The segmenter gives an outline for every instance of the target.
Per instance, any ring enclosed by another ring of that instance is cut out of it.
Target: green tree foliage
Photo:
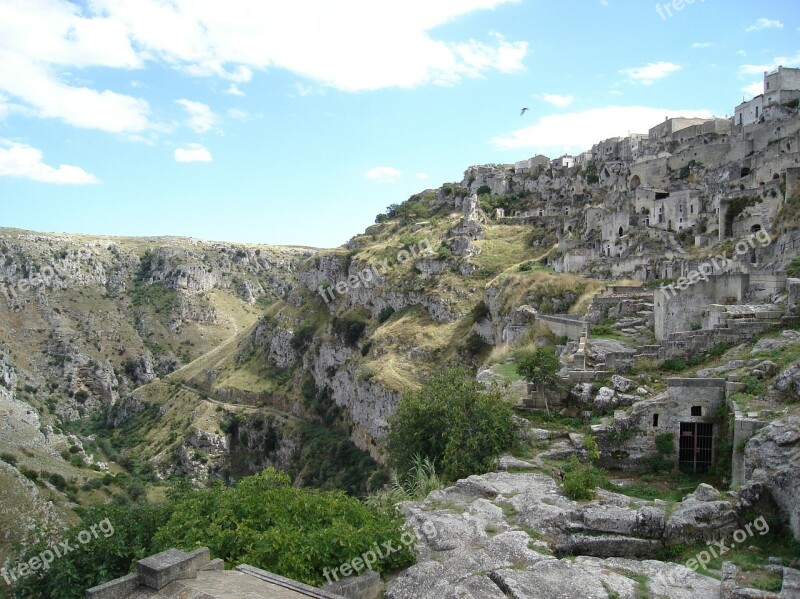
[[[581,463],[574,454],[563,468],[564,474],[563,488],[565,493],[570,499],[576,500],[590,500],[596,498],[596,488],[604,484],[605,480],[605,475],[603,470],[590,463]]]
[[[557,374],[561,367],[560,363],[553,349],[549,347],[538,347],[534,350],[520,350],[516,355],[516,369],[518,374],[524,378],[527,382],[535,385],[541,387],[554,384],[558,379]]]
[[[380,544],[390,541],[399,549],[374,565],[376,571],[394,570],[411,565],[414,561],[413,548],[400,542],[403,531],[403,520],[399,515],[380,512],[341,492],[320,492],[292,487],[288,476],[270,468],[257,475],[243,479],[233,488],[218,487],[189,493],[177,500],[171,519],[156,533],[155,544],[162,550],[174,546],[186,550],[208,545],[214,557],[222,558],[230,565],[245,563],[313,585],[324,583],[323,569],[331,569],[366,552],[376,543]]]
[[[391,463],[403,477],[412,469],[418,456],[429,459],[435,463],[444,481],[448,482],[489,470],[500,453],[511,445],[513,438],[512,407],[497,389],[486,390],[464,367],[454,367],[432,377],[420,391],[404,395],[398,406],[396,414],[390,418],[391,428],[388,439],[388,449]]]
[[[324,492],[292,487],[288,476],[271,468],[257,475],[243,479],[234,487],[217,486],[210,489],[192,490],[187,483],[177,487],[163,504],[132,503],[99,505],[87,510],[80,523],[64,533],[41,535],[51,542],[69,541],[74,550],[51,562],[49,569],[21,579],[13,587],[13,597],[20,599],[40,599],[46,597],[65,599],[83,599],[86,589],[129,573],[138,560],[172,547],[189,551],[207,545],[215,558],[223,558],[229,566],[245,563],[314,585],[324,583],[323,570],[334,568],[366,552],[377,542],[380,546],[390,541],[398,549],[373,566],[378,571],[391,571],[414,564],[414,550],[397,512],[371,508],[340,491]],[[48,549],[48,542],[44,542],[19,551],[12,564],[28,561]],[[76,541],[93,528],[98,532],[84,543]]]
[[[588,184],[595,184],[599,182],[599,177],[597,163],[594,161],[590,161],[586,166],[584,173],[585,179]]]
[[[124,506],[116,504],[94,506],[86,512],[79,524],[65,532],[46,536],[58,547],[60,541],[68,541],[73,550],[62,557],[53,560],[47,572],[40,569],[36,574],[19,579],[13,588],[14,598],[37,599],[48,597],[63,599],[83,599],[86,589],[129,573],[134,562],[156,552],[152,540],[159,527],[165,524],[171,513],[171,506],[165,505],[132,504]],[[47,550],[47,542],[42,542],[21,552],[13,563],[25,562]],[[99,532],[84,544],[77,540],[83,531],[90,531],[92,526]],[[106,517],[111,527],[103,524]]]

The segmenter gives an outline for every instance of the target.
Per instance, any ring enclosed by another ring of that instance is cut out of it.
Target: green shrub
[[[19,470],[25,477],[34,482],[38,481],[39,475],[37,471],[24,467]]]
[[[765,391],[765,387],[764,383],[754,376],[750,376],[745,379],[745,387],[744,392],[750,395],[757,396],[763,395]]]
[[[366,318],[354,312],[349,312],[339,318],[335,318],[332,323],[334,332],[349,346],[354,347],[365,331],[367,326]]]
[[[465,368],[455,367],[433,376],[419,391],[405,394],[399,404],[395,415],[390,418],[391,429],[388,438],[389,461],[403,477],[412,469],[418,457],[427,458],[436,464],[439,473],[446,482],[490,470],[499,454],[510,446],[513,440],[513,409],[497,389],[486,390]]]
[[[47,475],[47,479],[57,490],[63,491],[66,487],[66,481],[62,475],[57,473],[51,473]]]
[[[679,358],[671,358],[661,363],[660,367],[662,371],[669,372],[680,372],[687,369],[688,367],[686,363],[683,359]]]
[[[0,460],[12,466],[17,466],[17,458],[13,454],[6,452],[2,452],[0,455]]]
[[[558,380],[557,374],[561,367],[559,360],[555,353],[554,349],[550,347],[538,347],[534,350],[521,350],[515,353],[517,373],[528,382],[537,386],[546,386],[555,384]]]
[[[573,455],[568,463],[563,467],[564,475],[563,488],[565,493],[569,498],[577,501],[582,500],[590,500],[596,498],[596,488],[604,483],[604,471],[597,467],[587,463],[582,463]]]
[[[583,440],[583,448],[587,451],[587,456],[591,462],[595,462],[601,456],[600,451],[595,437],[591,435],[586,435]]]
[[[80,523],[64,533],[60,538],[73,540],[71,546],[73,550],[50,564],[50,569],[19,579],[14,588],[14,597],[34,599],[48,597],[63,599],[83,599],[86,589],[130,573],[133,562],[158,552],[151,542],[156,530],[166,522],[170,512],[170,507],[139,504],[124,507],[113,503],[92,507],[85,514]],[[44,542],[26,549],[14,561],[25,562],[48,548]],[[73,542],[82,531],[90,530],[94,526],[97,533],[87,544]]]
[[[405,521],[396,513],[386,513],[368,507],[355,498],[348,497],[341,492],[320,492],[292,487],[289,477],[269,467],[258,475],[243,479],[233,488],[218,487],[188,493],[176,501],[171,518],[157,533],[154,540],[159,549],[174,547],[188,550],[207,545],[215,558],[222,558],[232,566],[245,563],[312,585],[325,583],[323,572],[351,560],[367,551],[375,544],[391,543],[399,549],[373,565],[376,572],[387,572],[411,565],[414,561],[414,547],[400,541]]]
[[[655,437],[655,444],[658,452],[662,455],[669,455],[675,452],[674,441],[674,433],[664,433],[660,434]]]
[[[381,325],[385,322],[395,313],[395,309],[391,306],[387,306],[382,309],[378,315],[378,321]]]
[[[316,327],[308,325],[301,328],[294,333],[290,342],[290,345],[297,353],[304,353],[309,346],[316,332]]]

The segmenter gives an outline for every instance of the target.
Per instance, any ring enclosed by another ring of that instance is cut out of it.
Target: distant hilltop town
[[[667,118],[646,132],[602,140],[580,155],[564,155],[552,160],[543,154],[508,165],[474,166],[466,170],[462,184],[468,192],[485,199],[479,205],[496,222],[558,228],[558,245],[542,260],[559,272],[575,272],[609,278],[629,277],[643,281],[676,278],[691,269],[695,254],[731,238],[738,240],[763,230],[773,232],[774,243],[754,250],[728,266],[728,270],[738,272],[769,267],[780,268],[800,250],[796,226],[787,226],[787,200],[800,193],[800,121],[800,69],[780,67],[764,74],[764,93],[735,107],[733,118]]]

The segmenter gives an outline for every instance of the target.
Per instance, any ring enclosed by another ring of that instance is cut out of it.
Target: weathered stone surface
[[[464,479],[443,490],[431,492],[424,502],[407,502],[400,506],[408,524],[420,535],[418,564],[398,575],[388,586],[386,598],[399,599],[426,597],[516,597],[525,598],[608,597],[608,591],[633,599],[641,589],[631,576],[646,576],[652,596],[672,598],[715,597],[719,583],[676,564],[625,559],[619,555],[641,558],[657,554],[666,535],[664,507],[600,489],[595,501],[579,503],[565,497],[552,477],[540,474],[496,472]],[[699,531],[695,538],[715,538],[712,526],[726,527],[730,503],[714,500],[714,489],[702,487],[673,509],[681,518],[672,521],[675,526],[690,523]],[[607,558],[581,556],[572,561],[548,556],[548,548],[560,552],[591,553]],[[527,531],[532,528],[549,541],[531,539]],[[420,532],[434,529],[437,534],[426,538]]]
[[[616,375],[612,375],[611,380],[614,390],[624,393],[628,392],[634,385],[633,381],[624,377],[614,374]]]
[[[799,361],[792,364],[782,371],[776,378],[773,386],[780,391],[786,392],[796,397],[800,397],[800,361]]]
[[[763,428],[747,442],[744,458],[745,481],[761,483],[768,490],[788,521],[796,539],[800,540],[800,416],[791,416],[773,422]]]

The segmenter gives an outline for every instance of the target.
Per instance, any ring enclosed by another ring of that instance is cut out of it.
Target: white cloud
[[[740,89],[752,98],[753,97],[763,94],[764,90],[764,85],[763,80],[759,80],[748,85]]]
[[[712,46],[712,42],[694,42],[691,47],[694,48],[707,48]]]
[[[461,16],[480,10],[491,9],[514,0],[443,0],[432,3],[425,0],[411,0],[401,3],[386,3],[367,0],[333,3],[323,0],[301,0],[289,3],[255,3],[249,0],[230,0],[224,3],[145,0],[129,3],[112,0],[95,0],[91,6],[125,28],[141,55],[162,61],[196,75],[212,75],[240,82],[250,80],[255,69],[280,68],[344,91],[359,91],[393,87],[411,87],[427,83],[452,83],[463,79],[483,76],[490,71],[511,72],[523,69],[522,61],[527,52],[527,42],[510,42],[495,33],[490,40],[443,41],[432,38],[432,30]]]
[[[671,62],[659,61],[661,62],[649,63],[642,67],[624,69],[619,72],[626,75],[632,82],[639,82],[645,85],[651,85],[656,81],[682,69],[682,66]]]
[[[215,126],[217,122],[217,117],[208,105],[200,102],[193,101],[186,99],[180,99],[175,102],[180,105],[186,110],[189,115],[189,119],[187,121],[187,125],[197,133],[203,133],[207,132]]]
[[[574,99],[573,95],[546,94],[545,93],[542,97],[543,100],[548,103],[558,107],[564,107],[568,106],[573,103]]]
[[[174,152],[174,159],[178,162],[182,162],[186,163],[191,162],[212,162],[212,156],[208,149],[200,144],[190,143],[181,148],[176,148]]]
[[[741,57],[745,57],[747,56],[747,52],[743,50],[738,50],[736,53],[736,55]]]
[[[763,17],[756,20],[755,23],[747,27],[746,27],[745,31],[748,32],[757,31],[774,28],[782,29],[784,26],[780,20],[764,18]]]
[[[799,52],[793,56],[781,56],[775,57],[771,63],[758,65],[748,64],[742,65],[739,70],[741,76],[750,75],[762,75],[766,71],[770,71],[775,69],[779,66],[790,67],[800,66],[800,52]]]
[[[32,62],[23,57],[0,50],[0,90],[17,99],[40,118],[55,118],[75,127],[101,130],[114,133],[139,132],[151,126],[148,116],[150,110],[147,101],[108,90],[100,91],[86,87],[78,87],[65,84],[49,71],[48,67]]]
[[[429,175],[427,173],[423,172],[418,172],[414,175],[420,180],[427,180],[429,179]]]
[[[379,166],[370,169],[364,173],[364,176],[369,179],[379,183],[394,183],[401,176],[402,172],[395,168],[387,166]]]
[[[238,96],[240,97],[245,95],[243,91],[234,83],[231,83],[224,93],[231,95]]]
[[[227,114],[231,117],[238,120],[246,120],[250,116],[247,111],[235,108],[230,108],[232,109],[228,109]]]
[[[625,136],[630,132],[645,132],[664,120],[665,116],[676,116],[711,118],[711,112],[707,110],[681,110],[645,107],[641,106],[609,106],[575,113],[549,115],[542,117],[534,124],[491,139],[491,144],[500,149],[524,149],[556,156],[566,152],[578,152],[587,150],[594,144],[604,139],[617,136]]]
[[[76,166],[69,165],[51,166],[43,162],[43,154],[41,150],[24,144],[5,142],[0,142],[0,177],[5,176],[23,178],[41,182],[57,184],[97,184],[101,182],[97,177]]]

